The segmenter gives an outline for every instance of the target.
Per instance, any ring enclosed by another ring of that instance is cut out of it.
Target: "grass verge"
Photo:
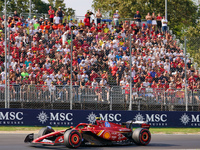
[[[151,133],[154,134],[200,134],[200,128],[150,128]],[[21,132],[26,131],[38,131],[43,127],[29,127],[25,126],[23,127],[19,126],[21,127],[11,126],[0,126],[0,131],[4,131],[5,133],[5,131],[12,132],[23,131]],[[52,128],[56,131],[65,129],[68,127],[54,127]]]

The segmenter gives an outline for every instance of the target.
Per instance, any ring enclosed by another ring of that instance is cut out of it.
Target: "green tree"
[[[27,0],[9,0],[7,3],[7,12],[11,12],[12,14],[15,10],[19,13],[23,13],[21,12],[28,13],[29,11],[29,2],[31,1]],[[43,13],[47,13],[48,9],[48,7],[49,5],[41,0],[32,0],[33,7],[32,8],[32,12]],[[3,11],[5,5],[4,0],[0,0],[0,11]]]
[[[197,25],[192,27],[192,26],[189,27],[183,35],[182,37],[182,41],[186,35],[187,43],[186,41],[187,45],[186,43],[187,47],[186,47],[187,49],[187,53],[190,53],[190,56],[195,59],[193,60],[198,63],[200,66],[200,58],[199,60],[200,56],[200,22],[198,22]]]
[[[105,14],[110,11],[110,17],[112,17],[115,11],[119,9],[119,13],[122,18],[133,18],[137,10],[139,10],[143,20],[149,11],[151,13],[155,12],[156,16],[159,12],[163,17],[165,14],[165,1],[163,0],[111,0],[93,0],[93,4],[92,6],[96,11],[99,7],[101,9],[103,14]],[[183,27],[187,27],[195,24],[195,23],[197,16],[197,6],[191,1],[193,0],[168,0],[168,20],[170,29],[179,36],[180,36],[182,28]]]
[[[74,17],[75,15],[75,10],[71,8],[67,8],[66,11],[66,16],[70,16]]]
[[[50,6],[51,5],[55,11],[56,9],[57,11],[58,7],[61,7],[63,11],[66,11],[66,6],[64,2],[64,0],[48,0]]]
[[[34,8],[32,9],[37,10],[38,13],[48,13],[49,8],[49,4],[46,3],[41,0],[32,0],[33,5],[34,3]]]

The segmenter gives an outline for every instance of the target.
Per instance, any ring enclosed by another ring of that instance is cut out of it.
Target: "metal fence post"
[[[7,97],[7,93],[8,95],[7,91],[8,87],[7,89],[7,21],[5,21],[5,108],[8,108]],[[5,20],[7,20],[7,11],[6,4],[7,6],[7,1],[5,0],[5,7],[4,12],[5,16]]]
[[[109,99],[108,99],[110,103],[110,110],[112,110],[112,101],[111,90],[113,89],[110,89],[108,90],[109,94]]]
[[[132,34],[130,34],[130,45],[129,50],[130,48],[129,52],[130,50],[130,96],[129,109],[131,112],[132,108],[132,57],[131,44],[131,38]]]
[[[71,56],[70,60],[71,58],[70,63],[70,110],[72,110],[72,97],[73,99],[72,92],[72,76],[73,78],[72,73],[72,58],[73,44],[73,31],[71,28]]]
[[[186,103],[185,108],[186,106],[185,110],[188,111],[188,102],[187,89],[187,67],[186,62],[187,64],[186,59],[187,61],[186,56],[186,35],[184,38],[185,47],[184,51],[185,61],[185,101]]]

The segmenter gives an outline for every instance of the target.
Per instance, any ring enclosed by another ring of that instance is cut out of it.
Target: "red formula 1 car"
[[[55,131],[49,126],[46,127],[41,129],[38,134],[38,136],[35,140],[33,133],[26,136],[24,142],[29,142],[33,144],[37,144],[38,143],[48,145],[55,145],[62,144],[70,148],[78,148],[79,146],[92,145],[104,146],[109,145],[126,145],[136,143],[134,144],[141,145],[146,145],[150,143],[151,137],[150,130],[149,132],[150,125],[140,121],[127,121],[126,123],[122,123],[122,125],[117,124],[97,119],[95,123],[96,124],[81,123],[79,124],[75,127],[70,127],[69,129],[60,131]],[[141,128],[138,128],[133,131],[132,128],[132,124],[141,124]]]

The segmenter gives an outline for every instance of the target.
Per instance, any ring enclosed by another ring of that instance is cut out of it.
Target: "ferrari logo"
[[[110,137],[110,133],[109,132],[105,132],[103,136],[105,139],[109,139]]]

